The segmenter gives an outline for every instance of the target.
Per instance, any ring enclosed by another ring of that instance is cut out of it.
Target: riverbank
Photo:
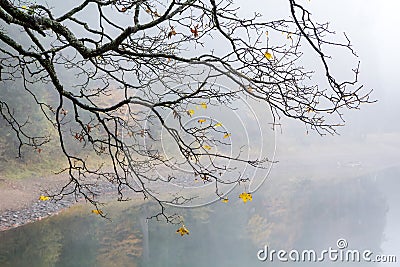
[[[21,180],[13,180],[2,178],[0,178],[0,231],[4,231],[57,214],[62,211],[75,204],[84,201],[82,198],[76,199],[73,195],[69,195],[58,201],[52,200],[43,201],[38,198],[46,192],[55,192],[68,182],[68,175],[61,174],[40,178],[34,177]],[[97,186],[96,191],[103,193],[109,193],[115,191],[116,187],[109,183],[105,183]]]
[[[28,223],[40,220],[49,216],[54,215],[76,203],[76,201],[71,199],[70,200],[64,199],[56,202],[52,201],[47,201],[45,202],[41,201],[37,201],[21,209],[7,210],[3,212],[0,216],[0,231],[3,231],[27,224]]]
[[[350,144],[335,144],[336,148],[329,146],[310,146],[293,150],[285,149],[278,151],[278,157],[279,163],[274,167],[270,183],[284,183],[288,181],[292,183],[296,180],[305,178],[309,179],[324,180],[328,182],[368,175],[374,176],[381,171],[393,167],[399,166],[398,160],[400,156],[398,140],[378,143],[374,138],[371,142]],[[68,182],[68,174],[46,176],[38,176],[22,179],[13,179],[0,176],[0,231],[11,229],[56,214],[73,205],[77,202],[73,196],[69,196],[57,202],[51,201],[40,201],[39,197],[47,191],[55,192]],[[96,189],[101,193],[107,193],[109,197],[114,197],[116,192],[115,187],[109,183],[105,182]]]

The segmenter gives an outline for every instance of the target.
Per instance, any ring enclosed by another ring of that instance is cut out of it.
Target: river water
[[[396,255],[399,261],[399,237],[398,224],[400,220],[399,198],[398,193],[400,168],[392,168],[381,171],[342,179],[324,180],[301,178],[293,180],[283,180],[266,186],[262,191],[255,194],[252,202],[244,203],[232,197],[228,203],[219,203],[201,208],[169,210],[183,216],[190,235],[181,236],[175,232],[181,226],[145,219],[156,211],[156,206],[148,202],[109,203],[104,208],[110,220],[104,219],[91,213],[90,205],[77,205],[58,215],[8,231],[0,233],[0,266],[146,266],[194,266],[310,266],[309,262],[304,261],[296,262],[290,260],[283,262],[277,258],[268,258],[262,261],[256,256],[261,249],[292,251],[316,250],[317,256],[325,249],[338,249],[337,240],[344,239],[347,243],[346,249],[370,250],[375,254]],[[325,257],[323,261],[313,264],[317,266],[362,266],[366,263],[355,262],[334,261]],[[367,266],[380,266],[378,263],[370,262]],[[383,266],[396,266],[396,263],[387,263]]]

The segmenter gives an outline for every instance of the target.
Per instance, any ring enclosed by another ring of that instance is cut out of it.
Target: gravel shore
[[[17,227],[24,225],[31,222],[37,221],[50,216],[55,215],[73,205],[80,202],[84,202],[84,198],[77,199],[71,195],[67,195],[69,196],[64,196],[64,198],[60,200],[53,200],[43,201],[38,199],[32,201],[28,204],[18,208],[6,209],[2,211],[0,209],[0,231],[5,231]],[[96,192],[103,196],[104,195],[112,195],[113,192],[116,192],[116,186],[109,183],[105,183],[96,187]]]
[[[18,210],[7,210],[0,215],[0,231],[4,231],[13,228],[35,221],[40,220],[46,217],[57,214],[64,209],[67,208],[76,203],[76,201],[72,198],[69,200],[65,199],[58,201],[37,201],[33,203],[28,207]]]

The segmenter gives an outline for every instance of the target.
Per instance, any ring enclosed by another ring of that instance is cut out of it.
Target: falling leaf
[[[49,198],[51,197],[42,195],[39,197],[39,200],[43,201],[47,201],[51,199]]]
[[[207,121],[205,120],[207,119],[200,119],[197,121],[201,124]]]
[[[222,125],[223,124],[219,122],[215,124],[214,127],[221,127]]]
[[[98,209],[93,209],[91,212],[98,215],[102,215],[103,213],[103,211]]]
[[[203,109],[207,109],[207,104],[204,102],[203,102],[200,104]]]
[[[211,150],[212,147],[208,145],[203,145],[203,148],[207,150]]]
[[[196,112],[192,109],[191,109],[187,111],[187,113],[190,117],[191,116]]]
[[[239,197],[240,198],[242,199],[245,204],[247,201],[252,201],[252,197],[251,193],[248,193],[244,192],[240,194]]]
[[[226,134],[222,137],[225,139],[231,136],[231,134],[229,133],[224,133]]]
[[[229,201],[229,199],[227,198],[225,198],[223,199],[222,200],[223,203],[228,203]]]
[[[182,226],[175,232],[181,235],[182,236],[186,235],[185,234],[189,235],[189,230],[185,227],[186,226],[182,224]]]
[[[273,58],[272,54],[268,52],[265,52],[264,56],[269,60],[272,60]]]

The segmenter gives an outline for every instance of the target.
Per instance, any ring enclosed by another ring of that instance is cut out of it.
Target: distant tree
[[[194,199],[177,193],[166,198],[152,183],[166,184],[175,183],[187,187],[195,180],[214,184],[217,198],[227,201],[226,191],[220,190],[220,186],[245,182],[244,169],[238,165],[228,166],[228,161],[260,169],[271,163],[271,159],[242,157],[240,148],[235,154],[225,153],[230,135],[241,134],[223,129],[224,123],[209,116],[196,116],[206,110],[216,113],[220,107],[236,110],[235,101],[241,97],[266,104],[265,115],[272,114],[272,125],[276,125],[282,116],[295,119],[321,134],[335,134],[337,126],[343,125],[342,112],[346,109],[358,109],[361,103],[369,103],[369,92],[363,92],[357,81],[358,65],[348,70],[353,74],[351,80],[340,80],[332,73],[329,52],[337,48],[342,50],[343,57],[356,56],[346,35],[339,42],[326,23],[318,24],[300,1],[288,0],[288,15],[282,19],[265,21],[259,13],[247,18],[241,17],[239,6],[228,0],[167,0],[86,0],[77,5],[68,1],[47,3],[12,0],[0,0],[0,41],[1,88],[17,80],[23,80],[23,89],[41,109],[43,115],[57,130],[61,150],[67,161],[70,180],[53,198],[69,194],[81,195],[98,207],[97,192],[92,180],[86,180],[89,175],[116,185],[120,200],[126,199],[125,193],[130,190],[155,199],[161,206],[159,216],[169,219],[164,210],[166,204],[185,205]],[[0,101],[0,114],[16,135],[21,145],[39,148],[48,138],[30,135],[29,129],[35,121],[18,121],[9,107],[9,99],[3,97]],[[95,153],[109,160],[109,164],[98,168],[90,167],[86,159]],[[54,92],[55,97],[43,99],[35,89],[41,84]],[[307,54],[320,62],[315,71],[307,66]],[[176,172],[183,169],[186,179],[179,182]],[[76,147],[85,147],[84,154],[76,152]],[[249,200],[252,192],[247,195],[241,195],[242,200]]]

